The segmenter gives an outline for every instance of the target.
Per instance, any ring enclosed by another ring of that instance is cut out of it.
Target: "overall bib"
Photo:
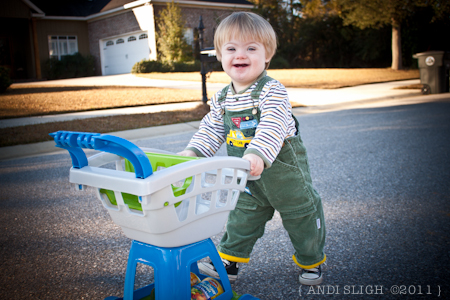
[[[295,250],[293,260],[302,268],[312,268],[321,264],[327,259],[323,251],[325,239],[325,225],[321,199],[313,187],[305,148],[301,139],[298,120],[293,116],[295,120],[298,135],[286,139],[277,157],[270,168],[264,170],[259,180],[247,182],[246,193],[241,193],[235,209],[230,212],[225,233],[218,247],[220,256],[231,261],[247,263],[255,243],[264,233],[266,222],[272,219],[275,210],[279,211],[284,227],[288,233]],[[261,113],[257,104],[254,108],[240,111],[229,111],[224,107],[224,123],[228,155],[242,157],[255,132],[260,120]],[[258,83],[251,95],[255,103],[259,103],[259,99],[263,86],[273,78],[265,76]],[[228,86],[222,90],[218,103],[224,102],[228,90]]]

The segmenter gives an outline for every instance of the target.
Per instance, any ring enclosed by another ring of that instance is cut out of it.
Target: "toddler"
[[[325,263],[326,257],[323,251],[325,239],[325,225],[321,199],[312,184],[306,151],[300,136],[298,120],[292,115],[291,107],[285,87],[278,81],[267,76],[266,71],[275,52],[277,43],[276,35],[270,24],[259,15],[248,12],[236,12],[224,19],[217,28],[214,39],[217,57],[226,73],[231,79],[231,83],[212,97],[210,111],[202,120],[198,131],[194,134],[186,149],[178,155],[206,157],[212,157],[223,143],[227,143],[227,155],[241,157],[251,162],[250,175],[261,176],[259,180],[248,181],[245,193],[241,193],[235,209],[230,212],[225,233],[217,248],[231,282],[236,281],[240,263],[248,263],[255,243],[264,233],[265,225],[273,216],[275,209],[279,212],[295,251],[292,257],[294,261],[301,269],[299,277],[300,283],[306,285],[316,285],[322,282],[321,264]],[[199,269],[208,276],[219,277],[213,263],[199,262]]]

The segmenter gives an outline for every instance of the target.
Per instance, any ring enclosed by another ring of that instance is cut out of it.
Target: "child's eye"
[[[251,51],[256,51],[256,48],[254,47],[249,47],[248,50]]]
[[[236,49],[233,47],[229,47],[228,46],[227,51],[233,51]]]

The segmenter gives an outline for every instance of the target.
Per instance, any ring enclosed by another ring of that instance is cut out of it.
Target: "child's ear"
[[[273,59],[273,54],[272,56],[269,57],[271,58],[266,59],[265,64],[265,69],[267,70],[269,67],[272,57]]]

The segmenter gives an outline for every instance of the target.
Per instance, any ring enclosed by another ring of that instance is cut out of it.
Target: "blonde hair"
[[[221,49],[223,45],[234,38],[241,41],[252,39],[264,45],[266,53],[266,57],[271,59],[275,54],[277,46],[277,37],[275,32],[270,23],[257,14],[250,12],[235,12],[230,15],[221,21],[215,33],[214,40],[214,44],[218,60],[220,61],[222,56]]]

